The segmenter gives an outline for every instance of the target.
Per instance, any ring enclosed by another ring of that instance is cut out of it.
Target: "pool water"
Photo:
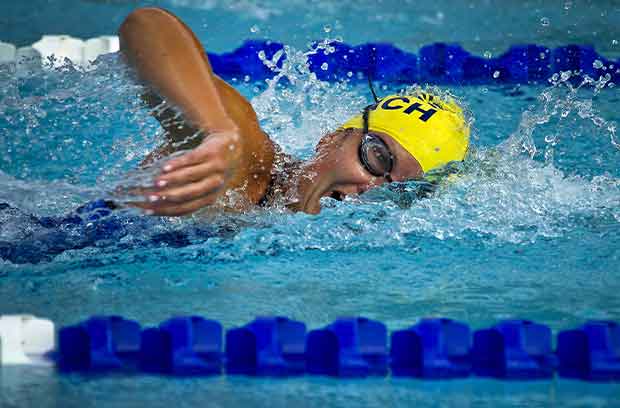
[[[416,183],[379,189],[339,202],[326,198],[320,215],[293,214],[279,209],[178,219],[151,218],[129,211],[110,216],[121,226],[113,236],[95,234],[110,217],[76,228],[45,228],[36,219],[64,216],[90,200],[109,197],[117,187],[150,179],[155,170],[135,171],[140,160],[162,140],[157,125],[137,98],[140,90],[129,78],[117,55],[102,57],[93,71],[84,72],[68,64],[52,71],[17,72],[10,66],[0,66],[0,202],[12,206],[0,211],[0,240],[6,247],[33,252],[0,261],[0,314],[27,312],[52,319],[61,327],[95,314],[120,314],[149,326],[178,314],[196,314],[219,320],[227,328],[246,323],[258,315],[287,315],[315,329],[340,316],[361,315],[384,322],[393,330],[415,323],[420,317],[442,316],[460,319],[477,329],[511,317],[532,319],[558,330],[574,327],[589,318],[620,320],[620,146],[617,88],[604,79],[559,75],[547,85],[443,87],[463,104],[472,119],[472,150],[458,177],[442,184],[429,198],[415,199]],[[187,20],[211,51],[232,51],[244,38],[272,38],[287,44],[287,64],[278,70],[279,81],[258,82],[240,77],[232,82],[254,105],[264,128],[279,144],[299,157],[309,157],[319,137],[365,106],[371,98],[368,88],[359,84],[319,82],[305,67],[310,40],[388,41],[410,51],[435,40],[459,41],[471,52],[496,54],[517,41],[554,46],[573,42],[590,43],[609,58],[618,59],[617,3],[565,1],[552,6],[545,2],[485,2],[478,5],[444,1],[420,10],[417,2],[357,2],[354,10],[332,2],[240,3],[217,1],[172,0],[161,3]],[[285,379],[227,377],[184,379],[149,376],[109,376],[57,375],[52,369],[21,367],[0,369],[0,406],[193,406],[326,406],[335,407],[418,404],[444,406],[620,406],[620,386],[564,380],[512,383],[474,378],[455,381],[428,381],[386,378],[347,380],[308,377]],[[112,34],[129,10],[147,2],[79,1],[65,26],[55,15],[59,2],[39,2],[40,7],[5,4],[0,39],[23,45],[53,31],[85,36]],[[380,95],[402,89],[402,85],[378,84]],[[311,14],[300,27],[290,26],[302,10]],[[59,233],[63,233],[64,248],[53,249]],[[495,26],[505,27],[505,37],[494,33]],[[461,22],[464,7],[471,18]],[[22,23],[35,20],[35,30]]]

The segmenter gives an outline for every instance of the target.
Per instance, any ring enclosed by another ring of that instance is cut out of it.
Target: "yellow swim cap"
[[[468,148],[470,130],[462,111],[455,103],[441,101],[435,96],[424,92],[417,95],[390,95],[383,98],[376,104],[371,107],[369,112],[369,131],[383,132],[389,135],[394,139],[418,161],[425,173],[443,166],[452,161],[463,161]],[[347,121],[341,128],[363,128],[363,122],[362,115],[358,115]]]

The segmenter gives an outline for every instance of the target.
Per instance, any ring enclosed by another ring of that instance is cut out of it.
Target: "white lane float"
[[[56,342],[55,326],[51,320],[38,318],[32,315],[22,315],[0,315],[0,366],[7,365],[52,365],[53,361],[48,358],[49,354],[55,350]]]
[[[16,47],[13,45],[9,43],[0,42],[0,64],[7,63],[14,61],[16,57]]]
[[[119,49],[119,38],[116,36],[102,36],[84,40],[66,35],[44,35],[41,39],[30,46],[18,48],[12,44],[0,42],[0,64],[16,62],[20,64],[26,64],[30,67],[35,66],[52,67],[57,67],[63,65],[66,59],[70,60],[74,65],[79,66],[85,69],[89,69],[93,61],[97,59],[100,55],[117,52]]]

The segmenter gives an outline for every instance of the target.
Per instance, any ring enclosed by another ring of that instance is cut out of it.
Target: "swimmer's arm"
[[[121,49],[129,64],[135,68],[140,79],[149,84],[154,91],[168,102],[178,107],[191,124],[208,135],[200,145],[185,155],[172,159],[165,164],[163,174],[156,178],[154,188],[144,191],[150,202],[135,204],[158,215],[180,215],[187,214],[212,203],[226,190],[237,189],[251,202],[258,202],[269,185],[274,148],[271,142],[260,129],[254,112],[249,103],[230,86],[213,74],[204,50],[189,28],[173,15],[161,9],[145,8],[132,12],[119,29]]]
[[[141,165],[148,165],[179,150],[189,150],[197,147],[203,141],[204,133],[185,119],[184,115],[166,103],[159,95],[152,91],[148,91],[142,95],[142,99],[151,109],[151,115],[156,118],[164,130],[164,141],[142,161]]]
[[[217,91],[210,65],[202,48],[193,34],[180,20],[164,10],[155,8],[145,8],[134,11],[126,18],[119,31],[122,51],[129,64],[135,68],[140,78],[154,88],[159,94],[181,110],[192,123],[210,132],[237,130],[235,124],[228,115]]]

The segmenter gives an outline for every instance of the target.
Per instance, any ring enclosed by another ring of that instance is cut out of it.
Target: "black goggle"
[[[363,112],[363,134],[361,143],[358,151],[360,162],[367,171],[374,176],[379,177],[384,177],[388,182],[392,182],[391,173],[394,163],[394,156],[385,142],[377,135],[368,131],[369,124],[368,124],[371,105],[365,108]]]

